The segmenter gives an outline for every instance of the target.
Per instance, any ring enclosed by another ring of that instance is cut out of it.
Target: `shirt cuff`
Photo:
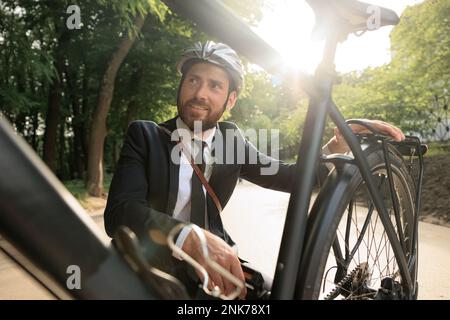
[[[187,237],[192,229],[190,226],[185,226],[180,233],[175,243],[176,246],[182,250],[183,245]],[[172,253],[173,257],[174,257],[179,260],[183,260],[181,256],[173,251]]]
[[[235,244],[232,246],[231,247],[233,251],[236,255],[237,257],[239,254],[239,250],[237,244]]]
[[[192,229],[189,225],[184,227],[183,227],[175,243],[176,246],[182,250],[183,245],[189,234],[192,230]],[[183,261],[183,259],[180,255],[173,251],[172,252],[172,256],[179,260]],[[235,254],[238,255],[238,246],[235,244],[231,247]]]

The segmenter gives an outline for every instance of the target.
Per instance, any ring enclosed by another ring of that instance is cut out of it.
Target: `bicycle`
[[[402,142],[392,141],[365,123],[352,120],[346,122],[331,98],[332,89],[336,76],[333,62],[337,46],[349,33],[366,31],[367,4],[352,0],[339,1],[306,0],[314,10],[320,31],[329,30],[323,36],[325,44],[323,59],[314,76],[300,74],[301,86],[310,98],[297,164],[300,169],[295,188],[291,195],[270,299],[332,299],[340,297],[346,299],[416,299],[418,294],[417,274],[418,258],[418,222],[423,175],[423,155],[427,149],[417,137],[409,136]],[[8,150],[9,157],[0,157],[0,169],[11,162],[22,166],[24,175],[36,177],[33,181],[15,179],[18,185],[44,193],[41,199],[34,198],[33,206],[17,206],[18,210],[12,210],[7,206],[2,206],[4,214],[0,220],[0,232],[40,269],[51,274],[59,290],[79,298],[163,298],[186,297],[181,284],[176,280],[154,268],[142,259],[140,244],[135,237],[124,229],[116,250],[107,247],[83,221],[81,210],[63,201],[61,186],[49,178],[50,174],[17,138],[0,121],[0,140],[3,150]],[[171,8],[198,23],[200,27],[210,32],[268,70],[278,72],[279,55],[218,1],[204,0],[191,1],[164,0]],[[320,146],[328,114],[348,143],[351,153],[320,156]],[[73,257],[80,258],[80,267],[90,270],[88,286],[74,293],[64,289],[66,267]],[[325,181],[310,211],[309,207],[318,160],[334,166]],[[0,170],[0,194],[7,190],[11,199],[20,199],[19,188],[9,189],[5,181],[11,181],[12,172]],[[59,298],[59,291],[52,288],[41,274],[23,264],[13,249],[1,247]],[[392,10],[380,8],[380,25],[392,25],[398,23],[398,17]],[[18,219],[27,219],[40,209],[46,209],[44,217],[34,218],[33,225],[17,230],[14,223]],[[370,134],[354,135],[350,128],[351,123],[366,126]],[[63,231],[68,221],[72,232],[77,234],[78,243],[74,244]],[[418,158],[418,172],[413,172],[412,162],[407,164],[403,157]],[[114,276],[117,286],[102,281],[106,276]],[[40,251],[46,245],[52,249],[48,252]],[[372,246],[378,251],[371,255]],[[85,259],[87,253],[94,259]],[[59,201],[50,202],[51,197]],[[57,211],[58,219],[53,219]]]
[[[298,156],[297,166],[301,168],[295,189],[291,195],[271,295],[275,299],[315,299],[319,297],[332,298],[339,296],[346,298],[406,298],[410,299],[417,298],[417,263],[418,221],[423,174],[423,155],[426,149],[417,137],[409,136],[402,143],[395,143],[365,124],[354,121],[346,122],[331,98],[332,87],[335,80],[334,57],[338,43],[343,40],[351,33],[364,33],[368,28],[367,21],[369,4],[351,0],[346,1],[306,0],[316,15],[316,30],[321,31],[325,44],[322,60],[314,76],[299,75],[301,87],[309,96],[310,100]],[[202,1],[201,6],[205,12],[198,12],[187,4],[176,3],[173,8],[196,22],[204,29],[209,31],[270,71],[277,73],[279,67],[275,62],[281,60],[276,52],[251,34],[242,24],[223,22],[232,19],[232,15],[221,14],[222,19],[211,20],[205,13],[210,11],[209,17],[214,17],[225,9],[219,5]],[[333,155],[319,160],[335,164],[335,169],[328,177],[308,215],[316,165],[319,154],[327,113],[342,133],[350,148],[352,155]],[[379,264],[379,252],[372,257],[366,253],[366,261],[361,260],[360,246],[374,244],[373,237],[369,243],[364,242],[364,235],[375,231],[377,222],[371,222],[374,217],[382,222],[381,239],[385,238],[383,250],[387,256],[385,263],[386,271]],[[352,212],[362,208],[356,204],[370,200],[367,209],[367,218],[354,228],[358,234],[353,244],[351,224],[360,213]],[[397,24],[399,19],[394,11],[378,7],[380,15],[380,26]],[[414,179],[402,156],[415,156],[419,158],[419,174]],[[373,135],[356,137],[347,126],[352,123],[367,126]],[[331,279],[334,287],[327,296],[319,293],[324,279]],[[335,258],[333,269],[325,269],[330,251]],[[346,231],[341,233],[339,220],[346,221]],[[378,262],[378,270],[373,268],[374,261]],[[335,268],[334,279],[329,272]],[[341,240],[334,235],[344,234]],[[391,252],[396,260],[390,258]],[[374,278],[372,272],[378,273]]]

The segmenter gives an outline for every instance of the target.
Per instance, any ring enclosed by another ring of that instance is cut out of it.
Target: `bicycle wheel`
[[[300,297],[307,299],[399,299],[407,297],[393,250],[377,211],[374,206],[367,188],[357,168],[351,166],[344,169],[352,171],[350,180],[334,208],[330,207],[326,210],[318,210],[317,218],[322,227],[313,228],[309,243],[305,250],[306,256],[301,269],[304,276],[304,291]],[[415,186],[401,156],[392,146],[388,147],[394,185],[395,195],[400,215],[396,218],[385,165],[383,151],[377,146],[368,153],[368,162],[374,176],[393,225],[407,258],[412,281],[416,285],[417,273],[417,250],[417,237],[413,237],[414,229],[414,213]],[[411,260],[412,252],[415,252],[415,260]],[[417,298],[417,289],[412,296]]]

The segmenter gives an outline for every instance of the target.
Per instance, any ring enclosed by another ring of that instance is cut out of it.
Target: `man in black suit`
[[[133,230],[145,245],[147,258],[157,266],[176,275],[190,288],[196,288],[195,274],[188,276],[187,265],[177,256],[172,254],[165,244],[165,239],[170,230],[180,223],[191,221],[204,229],[210,257],[243,282],[244,276],[233,242],[223,227],[220,215],[221,208],[227,204],[240,177],[264,187],[290,193],[296,169],[295,164],[286,164],[261,153],[244,137],[235,124],[228,122],[218,122],[225,111],[234,107],[243,83],[243,69],[237,54],[226,45],[209,41],[204,44],[197,43],[194,47],[185,51],[177,66],[182,75],[177,100],[178,116],[158,125],[150,121],[136,121],[131,123],[128,129],[118,165],[112,181],[104,217],[106,232],[113,238],[118,227],[124,225]],[[207,265],[200,249],[199,238],[186,226],[177,236],[175,244],[205,267],[211,280],[208,287],[216,286],[228,295],[235,289],[234,285]],[[399,129],[379,121],[372,121],[373,126],[401,140],[403,135]],[[331,153],[343,151],[346,143],[337,133],[326,147]],[[210,194],[189,161],[190,155],[218,199]],[[326,168],[319,168],[319,175],[326,173]],[[241,294],[241,298],[245,297],[245,289]],[[202,280],[204,276],[198,273],[198,277]]]

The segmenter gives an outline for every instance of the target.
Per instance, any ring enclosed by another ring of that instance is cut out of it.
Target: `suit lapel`
[[[233,165],[225,163],[227,154],[232,154],[232,148],[234,148],[234,144],[230,142],[227,146],[225,128],[219,124],[219,130],[216,130],[215,139],[215,148],[220,148],[222,150],[221,154],[217,153],[217,149],[215,151],[215,156],[218,158],[214,164],[212,174],[209,182],[213,190],[215,190],[221,204],[224,205],[223,193],[220,191],[220,187],[223,182],[223,179],[228,176],[228,172]],[[224,238],[225,234],[220,214],[210,196],[207,196],[207,204],[209,216],[209,227],[211,232]],[[222,144],[218,143],[216,141],[222,141]]]
[[[161,132],[161,134],[165,135],[165,142],[168,154],[169,160],[169,181],[168,196],[166,212],[172,216],[176,204],[178,192],[179,182],[179,175],[180,165],[171,160],[171,155],[174,148],[177,144],[176,141],[171,141],[171,138],[165,133]],[[172,133],[176,128],[176,121],[177,117],[174,118],[160,124],[159,125],[167,129]]]
[[[211,176],[209,182],[213,189],[215,189],[214,187],[216,183],[216,180],[223,176],[223,171],[225,170],[226,148],[225,140],[223,134],[220,130],[216,130],[215,136],[214,139],[214,143],[213,145],[215,150],[214,151],[216,157],[220,157],[223,159],[219,159],[219,161],[214,162]],[[222,154],[218,153],[216,148],[219,148],[220,146],[222,150]],[[216,144],[218,143],[216,142],[221,140],[223,143],[221,147],[220,144]]]

